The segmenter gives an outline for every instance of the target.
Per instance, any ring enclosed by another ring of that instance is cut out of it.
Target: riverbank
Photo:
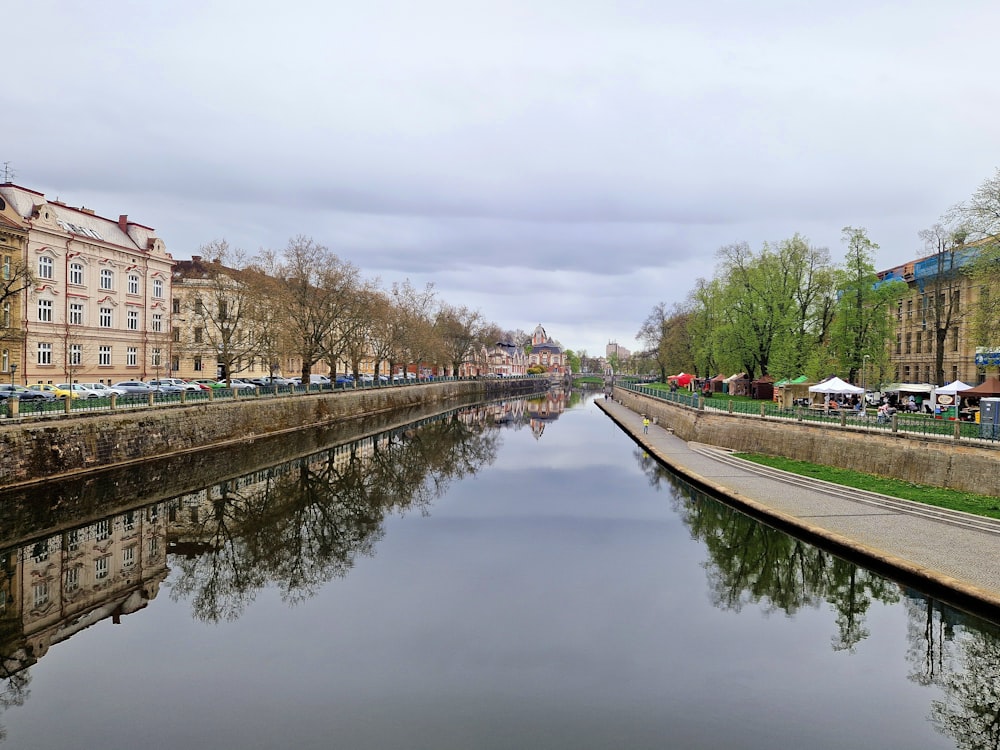
[[[0,424],[0,487],[42,481],[188,451],[202,450],[280,433],[328,425],[347,420],[469,398],[489,398],[506,394],[526,395],[547,390],[549,383],[543,379],[447,381],[397,387],[316,392],[227,401],[203,401],[188,404],[176,403],[147,409],[110,412],[100,411],[77,413],[22,423]]]
[[[641,413],[613,400],[597,399],[595,403],[654,458],[691,482],[761,521],[854,560],[902,584],[912,586],[954,606],[1000,623],[1000,521],[926,506],[775,471],[732,457],[728,451],[682,439],[659,419],[644,432]]]
[[[717,446],[739,452],[765,454],[896,478],[913,483],[989,495],[1000,496],[1000,473],[995,470],[1000,454],[994,442],[958,440],[946,436],[918,434],[872,429],[863,424],[830,424],[769,416],[733,413],[707,408],[698,408],[657,398],[616,386],[613,397],[634,412],[648,415],[686,441]]]

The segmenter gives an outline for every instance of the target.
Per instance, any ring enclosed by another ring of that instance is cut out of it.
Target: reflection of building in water
[[[518,399],[504,400],[483,404],[464,410],[457,415],[459,420],[466,425],[505,425],[515,426],[527,422],[526,417],[527,413],[526,402],[524,398]]]
[[[210,546],[206,537],[206,522],[222,514],[226,502],[238,499],[245,500],[266,496],[278,480],[305,467],[317,469],[324,467],[343,470],[353,461],[369,461],[377,449],[387,447],[398,431],[391,431],[333,447],[298,459],[218,482],[194,492],[175,497],[168,501],[168,542],[171,553],[192,556],[207,551]]]
[[[109,616],[117,622],[119,617],[142,608],[157,595],[159,584],[167,574],[165,548],[166,532],[165,503],[158,503],[113,516],[0,553],[0,657],[3,661],[2,678],[14,674],[41,658],[50,646]]]
[[[541,436],[547,423],[555,421],[565,410],[567,402],[567,393],[561,389],[551,389],[541,398],[535,398],[527,400],[526,405],[532,431],[537,438]]]

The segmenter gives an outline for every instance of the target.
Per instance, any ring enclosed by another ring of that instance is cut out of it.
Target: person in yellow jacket
[[[649,418],[645,416],[644,416],[642,421],[643,427],[643,432],[644,434],[648,434],[648,429],[650,422]]]

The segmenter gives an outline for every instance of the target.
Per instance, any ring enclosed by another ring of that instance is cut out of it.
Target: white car
[[[79,385],[97,393],[99,396],[108,398],[112,395],[124,395],[128,392],[123,388],[118,388],[102,383],[83,383]]]
[[[178,378],[161,378],[156,380],[148,381],[150,384],[163,386],[164,385],[168,385],[175,386],[187,391],[198,391],[202,390],[198,384],[189,382]]]
[[[229,387],[234,390],[256,390],[257,386],[253,383],[233,378],[230,382]],[[221,382],[225,385],[226,381],[222,380]]]
[[[67,390],[71,390],[76,393],[78,398],[91,399],[101,398],[104,394],[83,384],[77,383],[71,384],[61,384],[57,385],[58,388]]]

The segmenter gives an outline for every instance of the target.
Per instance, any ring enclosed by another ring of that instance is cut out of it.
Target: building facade
[[[104,218],[85,207],[75,208],[31,190],[8,183],[0,186],[0,198],[14,211],[26,234],[22,258],[34,276],[34,283],[19,299],[20,342],[18,354],[10,360],[20,360],[16,380],[24,384],[87,381],[110,383],[126,379],[147,379],[167,375],[170,333],[169,306],[173,260],[152,228],[131,221],[123,214],[116,220]]]
[[[24,221],[4,199],[0,196],[0,277],[0,352],[0,377],[13,383],[17,371],[23,369],[21,360],[23,337],[20,313],[27,269],[25,262],[28,232]]]
[[[538,324],[531,337],[531,351],[528,356],[528,366],[540,366],[548,373],[552,375],[564,375],[569,373],[568,361],[562,346],[548,335],[542,325]]]
[[[975,247],[960,246],[953,250],[918,259],[878,273],[880,281],[904,281],[908,287],[892,312],[893,336],[888,343],[888,371],[881,371],[876,364],[869,365],[872,371],[863,373],[864,380],[871,385],[890,382],[941,385],[958,379],[973,385],[983,381],[985,369],[975,361],[977,348],[972,329],[973,309],[978,302],[980,290],[972,275],[967,271],[979,252]],[[942,374],[937,373],[937,354],[940,338],[942,352]]]

